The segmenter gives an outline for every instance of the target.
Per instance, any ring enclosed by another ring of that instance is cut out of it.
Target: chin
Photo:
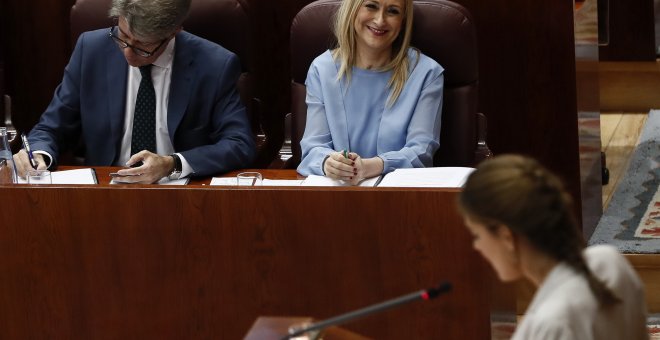
[[[127,64],[133,67],[140,67],[145,65],[148,63],[146,63],[142,60],[134,60],[126,58]]]
[[[517,273],[507,272],[503,273],[498,271],[498,274],[497,272],[499,279],[503,282],[513,282],[519,280],[521,277],[521,275]]]

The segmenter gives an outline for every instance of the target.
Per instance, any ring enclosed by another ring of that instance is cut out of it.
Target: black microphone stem
[[[369,315],[374,313],[392,308],[406,303],[421,299],[430,299],[435,297],[440,294],[447,292],[451,289],[451,284],[445,282],[437,288],[426,290],[422,290],[366,307],[315,323],[290,330],[289,335],[283,339],[287,339],[301,335],[305,333],[322,329],[331,326],[339,325],[355,319]]]

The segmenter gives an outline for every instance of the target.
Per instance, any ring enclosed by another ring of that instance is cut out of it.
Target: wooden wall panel
[[[31,129],[47,106],[56,87],[61,81],[64,67],[68,61],[71,51],[71,44],[68,31],[69,23],[69,11],[75,0],[33,0],[29,1],[11,0],[3,0],[3,6],[0,16],[0,20],[2,39],[5,43],[5,53],[6,92],[12,96],[13,102],[14,123],[19,130],[24,131]]]
[[[298,315],[325,318],[446,281],[453,283],[453,291],[433,301],[412,304],[348,324],[346,328],[375,339],[490,339],[490,296],[491,268],[471,246],[472,240],[454,206],[458,190],[365,189],[361,188],[253,188],[249,189],[204,187],[168,188],[99,185],[93,188],[9,186],[0,189],[15,201],[3,203],[10,213],[0,226],[0,337],[4,339],[240,339],[259,315],[287,316]]]
[[[576,202],[580,202],[580,185],[578,143],[575,50],[573,31],[573,0],[547,1],[503,0],[485,2],[477,0],[457,0],[473,14],[476,24],[479,44],[480,82],[480,109],[488,118],[488,143],[495,154],[515,152],[531,155],[556,172],[564,179]]]
[[[637,0],[633,1],[625,0],[609,0],[609,44],[600,47],[600,60],[605,61],[656,61],[654,4],[653,0]]]

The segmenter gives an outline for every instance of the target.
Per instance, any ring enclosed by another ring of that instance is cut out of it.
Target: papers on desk
[[[236,177],[213,177],[210,184],[212,186],[237,186],[237,181]]]
[[[460,167],[434,167],[430,168],[416,168],[398,169],[384,176],[383,180],[379,183],[378,187],[438,187],[447,188],[462,187],[470,174],[475,170],[474,168]]]
[[[332,179],[324,176],[310,175],[302,182],[301,186],[351,186],[349,182],[344,182],[346,181]],[[360,182],[357,186],[366,187],[372,187],[376,186],[381,176],[371,177]]]
[[[68,170],[58,171],[52,171],[51,174],[52,184],[74,184],[93,185],[98,183],[94,169],[90,168],[83,168],[81,169]],[[18,184],[27,184],[27,179],[18,177]]]
[[[468,176],[476,169],[464,167],[434,167],[430,168],[415,168],[397,169],[383,176],[379,176],[363,180],[358,186],[365,187],[416,187],[425,188],[430,187],[447,188],[462,187]],[[347,182],[331,179],[324,176],[320,176],[310,175],[302,184],[302,186],[350,186]]]
[[[262,186],[300,186],[303,180],[281,180],[263,179]],[[236,177],[213,177],[210,184],[212,186],[237,186],[237,181]]]
[[[303,182],[303,180],[279,180],[263,179],[262,185],[265,186],[300,186]]]
[[[445,188],[455,188],[462,187],[468,176],[476,169],[464,167],[436,167],[432,168],[420,168],[398,169],[383,176],[378,176],[366,179],[359,183],[358,186],[363,187],[415,187],[426,188],[430,187]],[[328,178],[324,176],[310,175],[304,180],[277,180],[263,179],[262,186],[317,186],[321,187],[336,186],[351,186],[348,182]],[[211,181],[210,186],[237,186],[237,181],[235,177],[214,177]]]

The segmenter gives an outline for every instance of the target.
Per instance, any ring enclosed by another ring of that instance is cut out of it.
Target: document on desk
[[[213,177],[210,184],[212,186],[237,186],[237,181],[236,177]]]
[[[332,179],[328,177],[324,176],[314,175],[310,175],[302,182],[301,186],[351,186],[351,184],[345,181]],[[376,186],[381,176],[375,176],[377,177],[368,178],[361,181],[357,186],[364,187],[372,187]]]
[[[283,180],[263,179],[261,186],[300,186],[303,180]],[[237,181],[236,177],[213,177],[210,184],[212,186],[237,186]]]
[[[58,171],[52,171],[51,174],[52,184],[76,184],[91,185],[98,184],[95,171],[91,168],[83,168],[81,169],[68,170]],[[20,184],[27,184],[27,179],[19,177],[17,182]]]
[[[263,179],[262,186],[300,186],[303,182],[303,180],[281,180]]]
[[[467,167],[432,167],[430,168],[415,168],[397,169],[384,176],[383,180],[379,183],[378,187],[431,187],[454,188],[462,187],[469,176],[475,169]]]

